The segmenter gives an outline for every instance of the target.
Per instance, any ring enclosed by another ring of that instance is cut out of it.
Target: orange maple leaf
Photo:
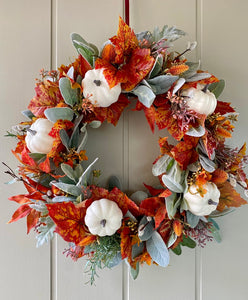
[[[86,209],[82,207],[78,208],[71,202],[64,202],[61,203],[46,204],[49,214],[52,219],[56,225],[56,231],[65,241],[74,243],[78,246],[85,236],[90,235],[84,222],[84,218],[86,213]]]
[[[247,204],[247,202],[242,198],[241,197],[239,193],[234,189],[230,183],[226,181],[224,184],[218,185],[218,188],[220,192],[220,196],[219,203],[217,207],[217,210],[222,211],[226,208],[224,207],[239,207],[242,205]]]
[[[199,138],[193,137],[192,137],[185,135],[184,137],[184,141],[179,142],[171,151],[172,154],[175,160],[176,160],[183,170],[185,170],[189,164],[196,162],[198,159],[198,154],[196,151],[196,145],[198,144]]]
[[[44,81],[36,83],[36,85],[35,89],[36,95],[30,102],[28,106],[28,109],[37,117],[41,118],[45,118],[44,112],[46,109],[54,107],[59,103],[64,101],[59,89],[59,83],[58,81],[54,82],[48,80],[44,80]]]

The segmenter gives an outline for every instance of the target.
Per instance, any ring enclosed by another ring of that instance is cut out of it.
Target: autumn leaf
[[[228,178],[228,173],[221,169],[217,169],[212,173],[211,174],[212,176],[211,181],[217,185],[222,184],[226,182]]]
[[[20,219],[25,217],[31,212],[32,208],[27,204],[24,204],[20,206],[14,213],[11,219],[8,223],[11,223],[19,220]]]
[[[128,106],[130,102],[127,97],[123,94],[120,94],[118,101],[114,103],[108,107],[94,107],[93,113],[85,118],[84,121],[86,122],[90,122],[94,120],[98,120],[102,122],[104,122],[106,119],[108,123],[112,123],[115,127],[116,126],[122,113],[127,106]]]
[[[235,111],[230,105],[231,103],[219,101],[218,99],[217,104],[214,114],[215,113],[220,113],[221,115],[225,115],[227,113],[234,113]]]
[[[167,72],[168,73],[170,73],[172,75],[179,75],[184,72],[188,70],[189,68],[190,67],[184,64],[177,64],[179,65],[175,65],[171,66]]]
[[[49,214],[52,219],[56,225],[56,232],[66,241],[76,243],[74,244],[79,245],[83,238],[87,235],[89,235],[86,228],[84,221],[85,214],[87,210],[82,207],[78,208],[71,202],[64,202],[62,203],[46,204]]]
[[[176,218],[173,222],[173,229],[176,235],[179,237],[182,235],[183,231],[183,226],[181,222],[177,219]]]
[[[145,184],[143,185],[148,189],[149,193],[153,196],[157,196],[165,191],[164,188],[160,189],[153,188],[152,186]]]
[[[224,207],[239,207],[242,205],[247,204],[247,202],[242,198],[241,197],[239,193],[234,189],[230,183],[226,181],[224,184],[220,185],[218,185],[218,188],[220,192],[220,196],[219,203],[217,207],[217,210],[222,211],[226,208]]]
[[[139,207],[129,198],[120,190],[116,187],[111,190],[110,192],[107,190],[103,188],[95,186],[90,186],[91,192],[91,197],[87,200],[86,201],[86,207],[90,207],[89,206],[93,201],[98,200],[102,198],[106,198],[116,203],[118,206],[122,211],[123,215],[127,214],[128,209],[134,216],[139,216]]]
[[[138,41],[136,36],[134,32],[124,21],[120,16],[119,18],[119,25],[117,33],[117,35],[112,37],[110,40],[115,47],[115,54],[116,52],[115,61],[113,61],[117,64],[123,64],[125,57],[125,56],[129,56],[132,52],[132,51],[138,47]]]
[[[28,109],[37,117],[41,118],[45,118],[44,111],[49,108],[55,107],[58,103],[63,102],[64,102],[63,98],[60,92],[59,87],[58,81],[54,82],[48,80],[44,80],[44,81],[36,83],[36,85],[35,89],[36,95],[30,102],[28,106]]]
[[[179,142],[171,151],[172,154],[175,160],[176,160],[183,170],[186,170],[187,166],[192,163],[196,162],[198,159],[198,154],[196,151],[196,146],[198,143],[199,138],[187,136],[185,136],[183,141]]]
[[[104,69],[103,73],[108,83],[110,88],[111,88],[120,83],[122,84],[122,89],[127,91],[131,91],[135,86],[147,76],[151,69],[154,63],[154,58],[150,54],[150,49],[144,48],[140,48],[138,45],[138,41],[136,36],[132,29],[120,18],[118,31],[116,36],[109,38],[113,45],[106,45],[103,50],[102,57],[97,59],[95,63],[95,68],[98,69],[102,68]]]
[[[151,197],[143,200],[140,205],[140,213],[143,215],[149,216],[153,216],[155,220],[155,228],[157,228],[165,218],[166,214],[166,212],[165,201],[163,197]]]
[[[31,229],[35,228],[35,227],[37,224],[41,215],[41,213],[40,212],[35,210],[36,209],[32,209],[28,215],[27,216],[27,233],[28,235],[31,230]]]
[[[123,227],[120,234],[121,240],[121,245],[120,243],[121,249],[121,253],[122,259],[128,258],[128,261],[131,262],[132,260],[132,242],[131,231],[129,227]]]
[[[83,55],[79,55],[77,59],[74,62],[67,66],[61,65],[58,69],[60,73],[60,77],[62,77],[66,76],[67,73],[72,66],[74,69],[74,81],[76,81],[78,76],[80,75],[83,79],[85,77],[85,73],[89,70],[93,69],[92,68],[88,62],[81,56]]]

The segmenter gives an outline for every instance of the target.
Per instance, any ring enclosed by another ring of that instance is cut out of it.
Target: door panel
[[[1,89],[0,102],[1,106],[0,131],[0,152],[1,160],[15,170],[18,162],[14,157],[10,150],[16,146],[16,139],[3,137],[12,126],[25,119],[21,114],[21,111],[26,109],[26,107],[34,95],[35,79],[39,77],[40,68],[49,69],[50,67],[50,1],[46,0],[41,2],[26,0],[20,1],[16,0],[8,1],[0,0],[0,30],[1,38],[0,73]],[[28,237],[26,234],[26,223],[22,220],[12,224],[5,224],[10,220],[13,213],[18,207],[17,203],[8,201],[8,197],[26,192],[22,184],[4,185],[4,182],[8,182],[12,179],[2,172],[7,168],[1,167],[0,177],[1,205],[0,232],[1,248],[0,263],[1,267],[0,276],[0,286],[1,294],[0,298],[5,300],[22,299],[31,300],[35,299],[40,300],[49,299],[50,295],[50,257],[49,244],[37,249],[35,245],[36,241],[33,232]]]

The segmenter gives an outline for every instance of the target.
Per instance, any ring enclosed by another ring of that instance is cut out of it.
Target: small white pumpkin
[[[215,210],[219,202],[220,194],[220,192],[215,184],[209,182],[204,185],[203,184],[203,188],[207,190],[207,191],[202,197],[198,191],[199,186],[195,185],[191,185],[188,190],[184,195],[184,198],[187,204],[188,208],[189,211],[193,214],[199,216],[204,216],[208,215]]]
[[[95,201],[87,208],[85,218],[85,222],[91,234],[101,236],[110,236],[114,234],[121,226],[123,215],[121,210],[115,202],[105,198]]]
[[[93,104],[97,106],[103,107],[107,107],[116,102],[117,102],[118,99],[121,92],[121,87],[120,83],[111,88],[109,87],[108,82],[107,82],[103,73],[103,68],[101,69],[94,69],[87,71],[83,80],[82,79],[83,93],[84,97],[88,99]]]
[[[29,129],[27,129],[27,134],[25,138],[25,140],[27,147],[31,153],[39,153],[46,154],[50,152],[52,150],[54,138],[48,135],[53,126],[53,123],[47,119],[43,118],[39,118],[31,125]]]
[[[215,110],[217,104],[217,100],[214,94],[212,93],[208,90],[196,88],[190,87],[192,88],[185,89],[182,91],[181,96],[187,97],[187,103],[189,110],[193,110],[198,113],[208,115],[212,114]]]

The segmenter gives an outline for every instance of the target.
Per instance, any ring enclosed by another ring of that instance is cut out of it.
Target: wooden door
[[[125,263],[113,269],[100,271],[96,286],[85,285],[87,278],[83,271],[84,261],[73,262],[62,254],[67,245],[59,236],[50,244],[36,250],[34,234],[26,237],[24,220],[14,224],[5,225],[17,205],[6,200],[10,195],[19,194],[24,191],[21,185],[3,185],[9,179],[1,172],[1,245],[0,298],[6,300],[20,299],[53,300],[95,299],[132,300],[165,299],[176,300],[243,300],[248,299],[247,271],[248,225],[248,207],[244,207],[219,221],[223,240],[221,244],[213,242],[203,249],[198,248],[194,250],[183,249],[183,253],[179,258],[172,253],[170,265],[165,269],[154,266],[141,268],[140,274],[136,282],[129,278]],[[77,56],[70,42],[70,32],[77,32],[87,40],[100,46],[107,38],[115,34],[118,26],[118,15],[123,16],[123,0],[117,0],[42,0],[12,0],[8,1],[0,0],[1,62],[0,67],[1,89],[1,159],[14,169],[17,164],[9,150],[15,146],[15,141],[3,138],[4,132],[22,120],[20,111],[25,109],[33,95],[34,78],[38,77],[40,68],[48,69],[68,63]],[[221,98],[237,107],[240,115],[231,143],[240,147],[243,141],[248,139],[247,130],[247,71],[248,23],[247,18],[248,2],[244,0],[192,0],[184,1],[152,0],[131,0],[131,25],[136,32],[164,25],[175,25],[188,33],[186,37],[174,44],[178,50],[183,50],[187,42],[198,40],[198,49],[191,53],[191,60],[201,60],[202,68],[226,80],[226,88]],[[142,113],[129,110],[124,114],[116,127],[105,124],[97,131],[91,130],[88,146],[89,159],[99,156],[98,166],[103,170],[104,178],[114,174],[119,176],[128,190],[132,191],[143,188],[143,182],[152,183],[151,164],[160,152],[156,141],[162,133],[156,132],[152,134]]]

